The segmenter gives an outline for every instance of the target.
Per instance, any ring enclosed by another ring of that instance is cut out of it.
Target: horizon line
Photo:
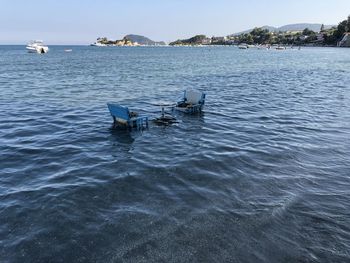
[[[237,34],[241,34],[247,31],[251,30],[255,28],[269,27],[278,28],[291,25],[306,24],[311,24],[309,25],[316,24],[324,24],[325,26],[329,26],[333,27],[338,25],[340,22],[336,24],[327,24],[316,22],[295,22],[297,23],[293,23],[285,24],[281,26],[272,26],[267,24],[260,26],[251,27],[251,28],[232,33],[226,34],[223,36],[228,36]],[[48,43],[46,44],[58,46],[63,45],[61,46],[68,45],[74,45],[79,46],[90,45],[94,41],[87,43],[77,43],[71,42],[70,44],[68,39],[67,43],[56,43],[52,42],[52,44],[49,43],[52,41],[48,41]],[[128,35],[133,34],[131,35],[136,35],[143,36],[149,38],[153,41],[160,42],[164,42],[167,44],[177,40],[186,39],[184,38],[180,38],[178,37],[173,40],[166,41],[162,40],[155,40],[151,37],[143,34],[136,34],[130,33],[126,35]],[[5,45],[25,45],[31,40],[23,41],[25,40],[21,41],[19,42],[21,43],[12,43],[0,42],[0,45],[4,46]],[[193,34],[188,38],[198,35],[204,35],[208,36],[208,34],[198,33],[194,34]],[[96,37],[96,39],[100,37]]]

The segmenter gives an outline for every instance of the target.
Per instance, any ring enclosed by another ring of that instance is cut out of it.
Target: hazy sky
[[[144,35],[154,40],[170,41],[199,34],[223,36],[257,26],[269,25],[274,26],[280,26],[292,23],[314,23],[335,24],[347,18],[350,13],[350,0],[210,0],[58,0],[0,0],[0,44],[24,44],[32,39],[42,39],[48,44],[87,44],[93,42],[98,36],[105,36],[111,39],[118,39],[129,33]]]

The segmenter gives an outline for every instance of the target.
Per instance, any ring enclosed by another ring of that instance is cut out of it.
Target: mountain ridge
[[[313,31],[318,32],[319,32],[322,25],[323,24],[315,23],[297,23],[293,24],[288,24],[280,27],[276,27],[265,25],[260,28],[267,29],[271,32],[276,32],[283,31],[281,32],[292,31],[301,31],[307,28]],[[250,29],[236,33],[231,34],[231,36],[235,36],[247,33],[249,33],[254,29]],[[336,25],[324,25],[325,29],[328,29]]]
[[[129,34],[124,37],[124,38],[129,40],[133,42],[136,42],[141,45],[147,45],[151,46],[160,45],[166,45],[166,43],[162,41],[154,41],[144,36],[140,35],[133,34]]]

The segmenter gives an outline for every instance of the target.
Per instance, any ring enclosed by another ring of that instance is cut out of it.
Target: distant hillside
[[[318,32],[319,32],[322,25],[323,24],[314,24],[303,23],[299,24],[292,24],[283,26],[278,28],[277,31],[283,31],[281,32],[290,31],[301,31],[307,28],[313,31]],[[328,29],[332,27],[332,25],[325,25],[325,29]]]
[[[230,36],[238,36],[238,35],[250,33],[252,30],[253,32],[253,29],[249,29],[247,30],[236,33],[235,33]],[[264,29],[268,29],[271,32],[273,32],[277,30],[277,28],[276,27],[268,26],[263,26],[260,28]]]
[[[304,23],[300,23],[298,24],[292,24],[286,25],[279,27],[265,26],[261,27],[264,29],[268,29],[271,32],[276,32],[283,31],[281,32],[292,31],[301,31],[307,28],[313,31],[318,32],[319,32],[322,24],[316,24]],[[249,33],[254,29],[251,29],[237,33],[231,34],[234,36],[240,35],[245,33]],[[329,29],[330,28],[334,26],[332,25],[325,25],[325,29]]]
[[[166,43],[162,41],[161,42],[157,42],[150,39],[146,37],[140,35],[136,35],[130,34],[131,35],[126,35],[124,38],[129,40],[133,42],[136,42],[142,45],[148,45],[152,46],[157,45],[166,45]]]
[[[207,39],[208,38],[204,35],[197,35],[193,37],[188,39],[177,40],[173,42],[172,41],[169,45],[173,46],[174,45],[197,45],[202,44],[205,39]]]

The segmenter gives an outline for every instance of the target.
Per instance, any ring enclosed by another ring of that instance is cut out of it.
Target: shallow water
[[[350,261],[350,55],[349,49],[321,48],[282,51],[242,50],[232,47],[186,48],[113,48],[71,47],[74,51],[66,54],[63,47],[54,47],[45,55],[28,54],[22,46],[0,46],[0,262],[346,262]],[[111,129],[112,121],[105,102],[114,101],[153,117],[160,115],[160,109],[152,104],[160,100],[176,101],[186,88],[196,88],[207,93],[205,113],[195,116],[176,115],[180,123],[166,127],[151,124],[147,130],[130,132]]]

